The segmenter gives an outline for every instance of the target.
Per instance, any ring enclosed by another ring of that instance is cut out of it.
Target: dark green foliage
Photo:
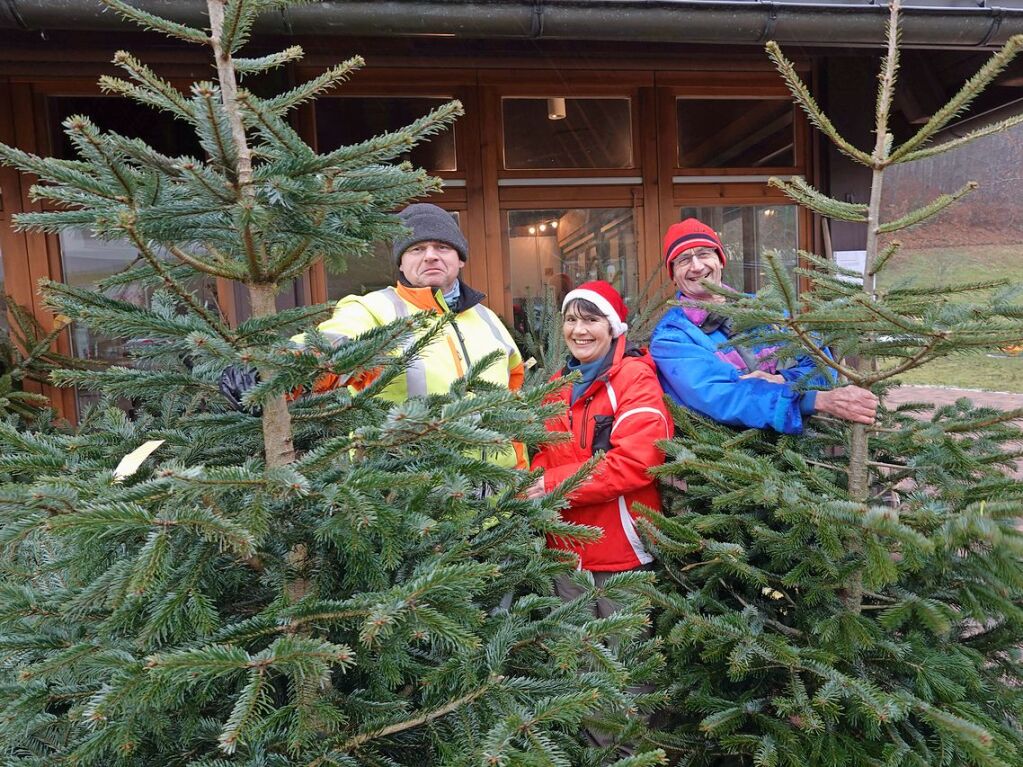
[[[682,765],[724,767],[938,767],[968,765],[1007,767],[1023,764],[1023,531],[1023,482],[1013,474],[1020,451],[1022,411],[1007,413],[975,408],[964,400],[943,408],[921,404],[881,410],[873,427],[815,416],[801,437],[735,430],[709,423],[684,410],[675,411],[676,436],[667,447],[665,515],[652,514],[644,525],[661,562],[658,631],[669,658],[671,736],[664,737]],[[778,259],[768,253],[768,286],[756,297],[735,296],[714,309],[731,316],[742,338],[787,345],[779,356],[810,355],[823,368],[882,396],[900,374],[941,356],[989,352],[1023,337],[1018,289],[991,275],[979,275],[976,283],[933,289],[900,282],[882,290],[875,281],[900,245],[879,243],[877,235],[907,227],[938,213],[976,185],[942,196],[898,222],[877,219],[884,167],[928,152],[919,148],[1001,70],[1023,42],[1015,37],[909,144],[893,149],[886,122],[897,70],[897,2],[893,2],[889,47],[879,78],[876,147],[868,154],[841,138],[773,42],[768,51],[801,106],[841,152],[874,170],[870,205],[853,206],[830,199],[804,183],[777,182],[793,199],[835,219],[867,221],[867,259],[862,273],[851,272],[809,253],[801,253],[808,288],[800,293]]]
[[[507,764],[532,764],[544,753],[562,754],[574,764],[589,763],[574,738],[581,718],[628,707],[624,683],[657,672],[658,664],[641,667],[650,650],[628,640],[646,621],[636,591],[649,577],[641,574],[607,586],[627,607],[614,621],[594,621],[583,602],[566,606],[548,594],[551,575],[569,567],[546,549],[538,533],[580,534],[557,519],[557,497],[537,504],[515,497],[529,478],[478,460],[477,446],[504,443],[511,432],[532,442],[542,437],[542,388],[523,396],[487,389],[471,375],[449,395],[395,406],[344,391],[295,402],[299,461],[282,469],[266,470],[257,459],[262,439],[257,419],[207,403],[200,414],[182,417],[202,389],[188,386],[169,402],[137,392],[138,417],[107,409],[74,435],[34,435],[2,427],[0,464],[4,591],[0,638],[5,671],[0,700],[6,712],[0,738],[8,764],[306,764],[320,757],[322,764],[478,764],[490,755]],[[122,456],[149,438],[166,440],[138,473],[119,483],[112,472]],[[352,345],[371,362],[383,341],[374,338]],[[480,497],[483,485],[503,488],[493,496]]]
[[[630,712],[654,705],[626,691],[661,674],[663,660],[652,643],[636,639],[647,622],[649,573],[625,574],[569,605],[550,595],[552,576],[571,572],[575,564],[545,547],[544,534],[587,539],[597,531],[565,524],[557,512],[574,483],[538,502],[519,496],[533,477],[483,461],[483,454],[516,439],[533,446],[545,438],[545,386],[514,394],[480,378],[493,358],[480,359],[448,393],[395,404],[375,397],[439,329],[404,347],[427,318],[408,317],[334,348],[313,330],[301,352],[286,340],[323,317],[324,306],[274,312],[273,294],[319,259],[335,267],[400,231],[390,210],[438,188],[438,180],[392,159],[457,118],[461,106],[451,102],[403,130],[319,156],[287,122],[290,109],[343,81],[362,61],[354,59],[271,99],[232,90],[236,72],[260,72],[300,58],[300,49],[226,64],[217,83],[199,83],[185,96],[127,53],[115,57],[131,81],[103,78],[105,89],[161,109],[194,127],[207,158],[165,157],[140,141],[98,130],[87,117],[73,117],[64,125],[80,159],[38,158],[0,144],[0,159],[40,177],[33,193],[57,209],[20,216],[18,225],[48,232],[87,225],[100,239],[127,239],[139,250],[140,262],[96,290],[46,285],[46,301],[70,319],[129,339],[133,366],[55,372],[52,381],[97,390],[103,400],[67,434],[0,421],[0,763],[7,767],[160,767],[419,765],[595,765],[615,762],[616,753],[584,747],[577,735],[584,725],[601,724],[622,743],[639,741],[644,727]],[[102,2],[151,29],[232,52],[244,43],[258,14],[281,5],[278,0],[219,0],[224,19],[208,32],[173,24],[116,0]],[[254,316],[234,328],[191,287],[211,276],[239,281],[248,289]],[[258,367],[262,380],[244,399],[261,417],[229,409],[217,386],[228,364]],[[376,371],[381,375],[364,390],[305,394],[322,374]],[[53,340],[34,334],[9,374],[23,375]],[[102,289],[131,283],[146,288],[142,307],[103,294]],[[623,609],[611,619],[594,620],[589,603],[599,595],[616,600]],[[618,761],[618,767],[643,767],[663,762],[663,752],[649,751]],[[118,469],[124,456],[150,443],[138,470]]]
[[[66,368],[95,369],[97,365],[56,353],[51,346],[63,328],[62,321],[55,322],[55,329],[48,334],[28,310],[5,297],[6,307],[13,319],[13,324],[9,333],[0,333],[0,418],[11,416],[19,423],[44,425],[55,419],[46,397],[25,388],[26,382],[42,384],[47,382],[49,374],[58,367]]]
[[[653,517],[648,529],[660,558],[664,597],[658,627],[670,659],[674,733],[682,750],[682,764],[731,765],[1019,764],[1023,754],[1020,638],[1023,634],[1023,535],[1017,527],[1023,484],[1004,475],[1004,464],[1022,433],[1004,414],[974,409],[966,401],[936,411],[927,405],[884,414],[886,428],[871,440],[879,459],[899,463],[887,485],[878,480],[867,503],[851,502],[845,487],[844,428],[819,423],[812,435],[797,437],[733,431],[679,410],[668,464],[659,473],[687,482],[686,492],[669,495],[670,515]],[[855,571],[863,574],[863,604],[855,610],[847,605],[848,578]]]

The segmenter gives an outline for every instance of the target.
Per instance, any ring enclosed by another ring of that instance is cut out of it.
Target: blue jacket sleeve
[[[656,363],[660,381],[665,392],[676,402],[720,423],[747,428],[769,428],[782,433],[797,434],[802,432],[803,422],[800,406],[801,396],[791,384],[779,384],[754,378],[742,379],[734,367],[718,358],[714,351],[695,342],[666,315],[653,334],[650,351]]]
[[[832,368],[822,372],[821,367],[809,354],[802,354],[795,358],[790,366],[778,371],[786,381],[803,387],[824,388],[830,388],[837,380],[837,374]],[[824,353],[830,358],[832,354],[825,348]]]

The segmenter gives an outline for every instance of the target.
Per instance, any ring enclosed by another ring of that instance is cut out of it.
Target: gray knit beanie
[[[417,243],[432,240],[447,243],[456,250],[462,263],[467,260],[468,244],[452,214],[435,205],[427,203],[417,203],[408,206],[398,213],[400,224],[412,230],[407,236],[395,240],[392,244],[392,253],[396,264],[400,264],[402,254],[411,246]]]

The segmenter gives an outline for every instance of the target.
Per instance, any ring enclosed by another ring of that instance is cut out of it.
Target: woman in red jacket
[[[567,410],[547,422],[547,430],[570,433],[572,439],[544,446],[534,459],[533,469],[543,469],[543,477],[528,489],[527,497],[541,497],[579,470],[580,466],[598,452],[605,454],[589,478],[567,497],[571,505],[561,513],[566,521],[602,528],[603,537],[587,544],[548,539],[548,546],[574,552],[579,558],[579,567],[593,572],[599,587],[612,573],[636,569],[652,561],[636,529],[633,504],[638,503],[660,510],[660,495],[648,468],[663,463],[664,455],[654,442],[671,437],[670,421],[651,356],[627,343],[626,307],[619,293],[608,282],[596,281],[580,285],[566,295],[563,301],[563,332],[570,354],[568,363],[557,377],[578,370],[582,379],[558,393]],[[569,579],[560,579],[556,586],[560,597],[570,600],[579,594],[562,593]]]

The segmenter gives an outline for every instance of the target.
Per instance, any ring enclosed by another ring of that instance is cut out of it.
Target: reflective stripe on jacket
[[[671,437],[672,427],[650,355],[627,346],[623,335],[616,340],[610,365],[571,406],[571,386],[567,385],[551,399],[565,403],[566,411],[546,422],[549,432],[569,432],[572,439],[544,446],[534,459],[532,468],[544,470],[544,487],[549,492],[573,474],[594,455],[593,442],[595,437],[608,448],[592,475],[568,497],[571,506],[561,512],[563,519],[578,524],[595,526],[603,529],[603,536],[595,542],[576,544],[548,537],[548,547],[572,551],[578,554],[581,568],[593,571],[626,571],[650,562],[653,558],[645,549],[636,528],[633,506],[637,502],[656,510],[661,508],[659,491],[647,469],[663,463],[664,455],[654,442]]]
[[[676,402],[720,423],[746,428],[769,428],[782,433],[797,434],[803,431],[803,416],[800,410],[801,393],[795,384],[806,386],[823,386],[830,383],[808,356],[798,356],[792,366],[779,371],[788,383],[780,384],[755,378],[742,378],[743,372],[720,358],[717,353],[727,338],[722,332],[716,331],[708,335],[688,318],[681,307],[672,307],[655,327],[651,340],[650,352],[656,363],[658,377],[665,392]]]
[[[402,402],[411,397],[447,393],[454,382],[464,376],[471,364],[496,350],[502,355],[482,373],[481,377],[488,382],[514,390],[522,387],[524,369],[520,352],[499,317],[481,303],[484,295],[461,283],[461,294],[454,319],[412,362],[404,374],[395,378],[378,395],[391,402]],[[449,310],[440,291],[400,284],[359,296],[350,294],[336,303],[332,317],[319,325],[317,330],[333,343],[338,344],[401,318],[423,311],[432,311],[440,317]],[[345,382],[353,392],[365,388],[376,377],[374,373],[342,381],[335,376],[317,382],[314,390],[323,391]],[[516,442],[514,452],[510,448],[494,457],[496,464],[525,466],[524,450]],[[301,346],[305,338],[300,335],[292,339]],[[417,335],[407,342],[413,344]]]

